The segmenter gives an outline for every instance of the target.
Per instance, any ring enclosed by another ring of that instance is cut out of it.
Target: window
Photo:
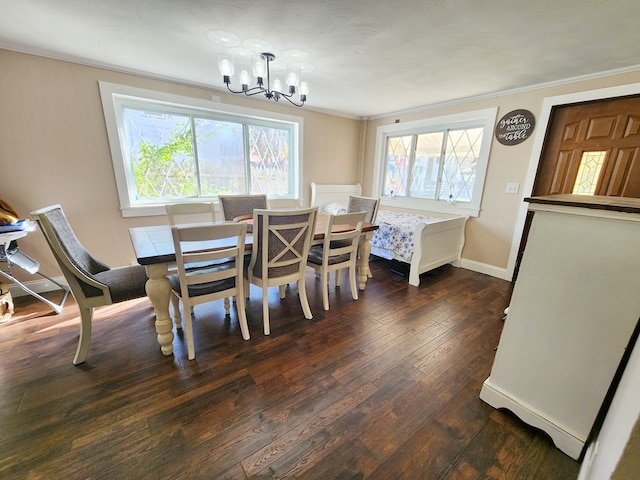
[[[589,152],[583,152],[572,194],[594,195],[607,152],[605,151],[593,151]]]
[[[376,174],[374,178],[374,185],[382,199],[381,203],[411,208],[443,212],[459,213],[476,216],[479,211],[493,128],[496,116],[496,108],[472,112],[379,127],[377,134],[376,161]]]
[[[300,177],[299,140],[302,118],[271,114],[268,119],[263,112],[114,85],[101,82],[100,86],[123,216],[164,213],[164,203],[217,198],[221,194],[253,194],[264,193],[273,198],[298,198]]]

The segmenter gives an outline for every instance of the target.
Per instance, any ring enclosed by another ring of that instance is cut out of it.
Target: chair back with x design
[[[262,288],[263,314],[264,330],[265,336],[270,334],[268,303],[268,288],[274,286],[281,286],[293,282],[297,282],[301,304],[306,318],[311,320],[312,316],[307,300],[305,284],[305,270],[307,258],[314,232],[318,207],[288,211],[255,209],[253,219],[253,243],[251,259],[248,270],[248,278],[249,282]]]

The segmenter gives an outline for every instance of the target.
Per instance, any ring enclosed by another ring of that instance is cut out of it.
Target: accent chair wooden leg
[[[78,347],[73,362],[74,366],[85,362],[90,345],[92,332],[92,319],[93,307],[79,307],[80,315],[80,333]]]

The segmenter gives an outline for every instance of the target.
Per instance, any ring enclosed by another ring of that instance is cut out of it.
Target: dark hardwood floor
[[[526,425],[506,411],[498,411],[478,399],[482,383],[489,374],[502,327],[501,316],[510,296],[511,283],[449,265],[423,276],[420,288],[411,287],[403,277],[389,272],[389,262],[379,260],[371,263],[373,276],[358,301],[352,301],[346,275],[339,290],[330,287],[330,311],[323,312],[319,281],[308,271],[308,292],[314,320],[305,320],[293,285],[282,302],[275,287],[271,293],[271,337],[262,334],[260,291],[253,288],[247,311],[252,339],[243,342],[234,309],[227,319],[220,302],[195,307],[196,360],[187,361],[184,337],[178,332],[174,341],[175,356],[163,357],[156,342],[153,313],[147,298],[95,310],[93,338],[86,364],[76,367],[71,364],[77,343],[79,318],[72,298],[59,316],[50,312],[44,304],[25,296],[16,299],[16,312],[11,321],[0,325],[0,479],[275,479],[576,479],[580,465],[556,449],[546,435]]]

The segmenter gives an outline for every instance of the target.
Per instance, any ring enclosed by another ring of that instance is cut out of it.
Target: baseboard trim
[[[60,287],[51,281],[43,279],[23,282],[30,289],[39,294],[51,291],[60,290]],[[9,286],[9,290],[13,298],[28,295],[30,295],[12,282]],[[63,276],[58,277],[54,277],[51,279],[63,285],[68,286],[67,282]]]
[[[498,278],[509,281],[511,281],[512,277],[508,272],[506,268],[501,268],[491,265],[475,261],[462,258],[460,263],[462,268],[489,275]]]

